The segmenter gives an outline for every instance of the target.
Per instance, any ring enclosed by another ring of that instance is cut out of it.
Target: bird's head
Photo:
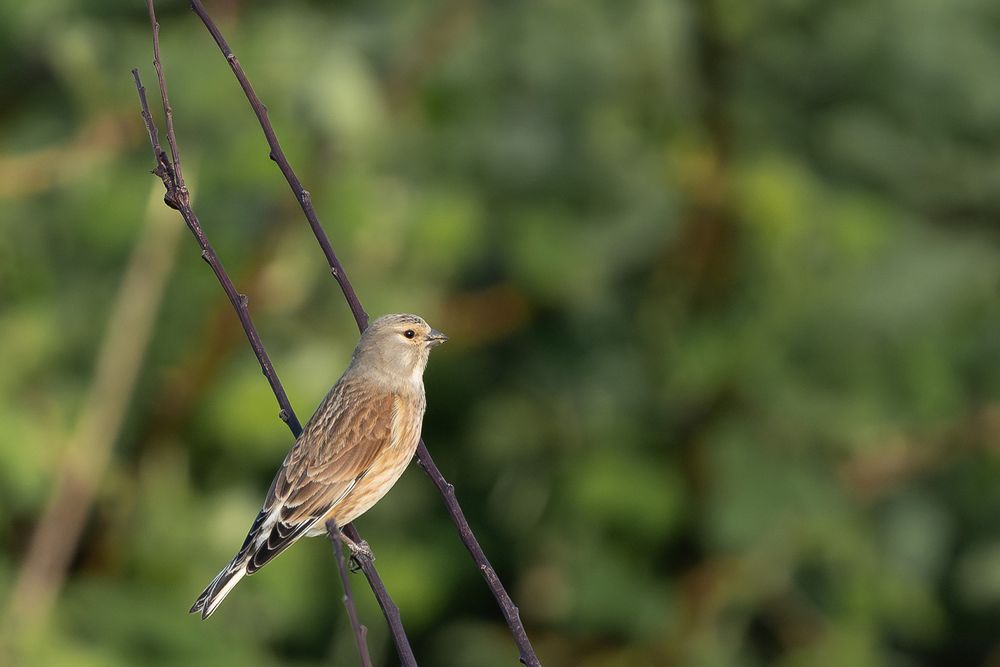
[[[355,369],[378,374],[383,380],[420,383],[432,348],[448,340],[447,335],[429,326],[421,317],[411,314],[393,314],[383,316],[371,322],[363,333],[355,351],[352,365]]]

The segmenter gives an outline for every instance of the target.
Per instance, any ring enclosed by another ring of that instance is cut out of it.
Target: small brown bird
[[[323,400],[288,453],[239,552],[198,597],[190,611],[208,619],[243,576],[252,574],[303,536],[325,535],[325,523],[333,518],[339,527],[353,521],[377,503],[397,481],[413,456],[418,443],[426,404],[422,377],[432,348],[446,341],[447,337],[413,314],[386,315],[372,322],[361,336],[348,368]]]

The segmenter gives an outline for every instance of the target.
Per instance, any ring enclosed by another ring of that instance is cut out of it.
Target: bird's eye
[[[406,330],[403,334],[406,338],[410,339],[414,338],[415,334],[414,330],[410,329]]]

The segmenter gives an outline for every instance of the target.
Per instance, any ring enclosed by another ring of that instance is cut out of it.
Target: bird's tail
[[[248,565],[253,554],[255,545],[260,536],[260,532],[267,518],[267,513],[262,510],[255,519],[239,551],[229,564],[220,571],[199,596],[188,612],[193,613],[201,613],[203,620],[212,615],[228,594],[244,576],[248,575]]]
[[[212,615],[228,594],[247,573],[247,558],[241,553],[221,571],[203,591],[190,609],[190,613],[200,613],[204,620]]]
[[[310,530],[329,510],[329,505],[309,519],[291,526],[278,520],[282,512],[282,505],[276,505],[270,508],[263,508],[253,523],[240,550],[230,563],[217,575],[201,594],[190,609],[190,613],[201,613],[203,619],[207,619],[242,578],[255,572]]]

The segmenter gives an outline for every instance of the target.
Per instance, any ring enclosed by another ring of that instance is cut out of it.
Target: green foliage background
[[[428,367],[426,440],[515,600],[546,665],[998,665],[1000,616],[1000,236],[1000,4],[986,0],[596,0],[261,2],[222,0],[208,4],[247,70],[369,312],[418,311],[453,338]],[[236,550],[291,439],[221,291],[185,234],[113,457],[46,633],[18,658],[28,665],[356,664],[328,542],[309,539],[242,583],[208,624],[186,615],[191,600]],[[129,71],[135,65],[155,89],[146,10],[139,0],[0,0],[0,599],[5,599],[81,412],[122,272],[158,194]],[[348,361],[356,336],[350,315],[223,59],[184,2],[162,2],[162,45],[183,156],[203,225],[242,291],[300,418],[306,418]],[[430,482],[414,466],[382,504],[359,521],[424,665],[513,665],[517,655],[496,606],[458,539]],[[352,580],[378,663],[395,663],[383,621],[361,576]]]

